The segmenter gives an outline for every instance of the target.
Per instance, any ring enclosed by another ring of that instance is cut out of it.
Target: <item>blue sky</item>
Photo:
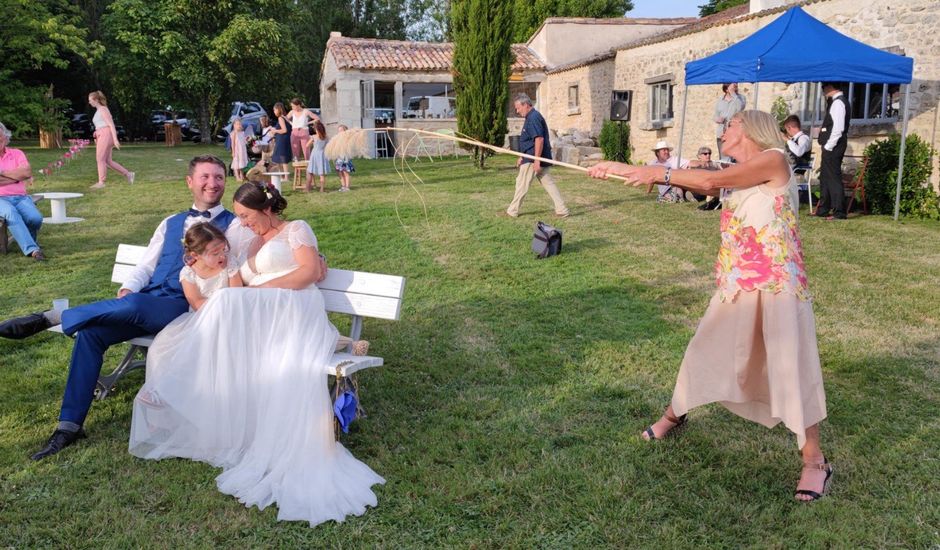
[[[634,9],[627,13],[627,17],[697,17],[699,10],[698,6],[706,3],[708,0],[633,0]]]

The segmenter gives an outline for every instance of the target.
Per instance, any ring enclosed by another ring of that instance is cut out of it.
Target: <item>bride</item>
[[[218,490],[237,497],[241,503],[261,509],[277,503],[279,520],[304,520],[313,525],[329,520],[341,521],[349,514],[359,515],[378,501],[370,486],[385,481],[334,440],[332,408],[328,393],[326,367],[339,335],[326,316],[322,295],[314,283],[323,277],[316,238],[304,220],[287,222],[279,216],[288,204],[276,189],[248,182],[235,192],[234,213],[252,233],[240,271],[247,288],[228,288],[215,291],[197,313],[183,315],[158,334],[148,353],[146,382],[135,399],[129,448],[133,455],[148,459],[179,457],[202,461],[224,469],[217,479]]]

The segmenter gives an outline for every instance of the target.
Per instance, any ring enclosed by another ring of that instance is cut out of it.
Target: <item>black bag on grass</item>
[[[536,225],[531,246],[533,252],[535,252],[538,259],[545,258],[559,254],[562,248],[562,233],[556,228],[539,221]]]

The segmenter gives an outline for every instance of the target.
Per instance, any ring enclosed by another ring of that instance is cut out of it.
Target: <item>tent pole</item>
[[[810,91],[810,96],[816,99],[813,104],[811,119],[810,133],[809,134],[812,152],[814,139],[813,138],[813,132],[815,128],[815,122],[818,116],[819,102],[818,89],[816,93]],[[813,155],[813,160],[807,179],[807,183],[808,201],[811,215],[813,211],[813,199],[811,191],[811,187],[817,158],[817,155]],[[808,89],[811,90],[819,85],[817,83],[811,83]],[[819,155],[821,157],[822,150]]]
[[[754,101],[753,109],[758,109],[759,89],[759,82],[755,82],[757,83],[754,83],[754,94],[753,103]]]
[[[899,217],[899,211],[902,179],[903,175],[908,121],[908,110],[910,94],[910,83],[905,85],[904,103],[900,150],[895,203],[893,220],[897,221]]]
[[[685,85],[683,101],[680,133],[677,152],[676,168],[681,168],[681,163],[682,159],[681,154],[682,153],[685,125],[687,102],[689,94],[689,86]]]

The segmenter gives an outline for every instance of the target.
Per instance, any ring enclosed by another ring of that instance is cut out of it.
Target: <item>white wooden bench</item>
[[[363,318],[367,317],[391,320],[399,320],[405,283],[404,277],[391,275],[335,269],[329,269],[326,279],[318,284],[324,299],[327,312],[347,314],[351,316],[350,337],[354,342],[361,337]],[[132,370],[145,367],[147,350],[155,336],[146,336],[129,340],[130,348],[116,368],[109,374],[100,376],[95,391],[96,399],[103,399],[111,392],[119,379]],[[327,374],[341,378],[349,377],[358,371],[372,367],[382,366],[384,361],[382,357],[352,355],[351,345],[344,351],[335,353],[326,368]],[[146,247],[124,244],[119,244],[112,272],[112,282],[122,284],[145,253]],[[47,330],[62,333],[61,324]]]

